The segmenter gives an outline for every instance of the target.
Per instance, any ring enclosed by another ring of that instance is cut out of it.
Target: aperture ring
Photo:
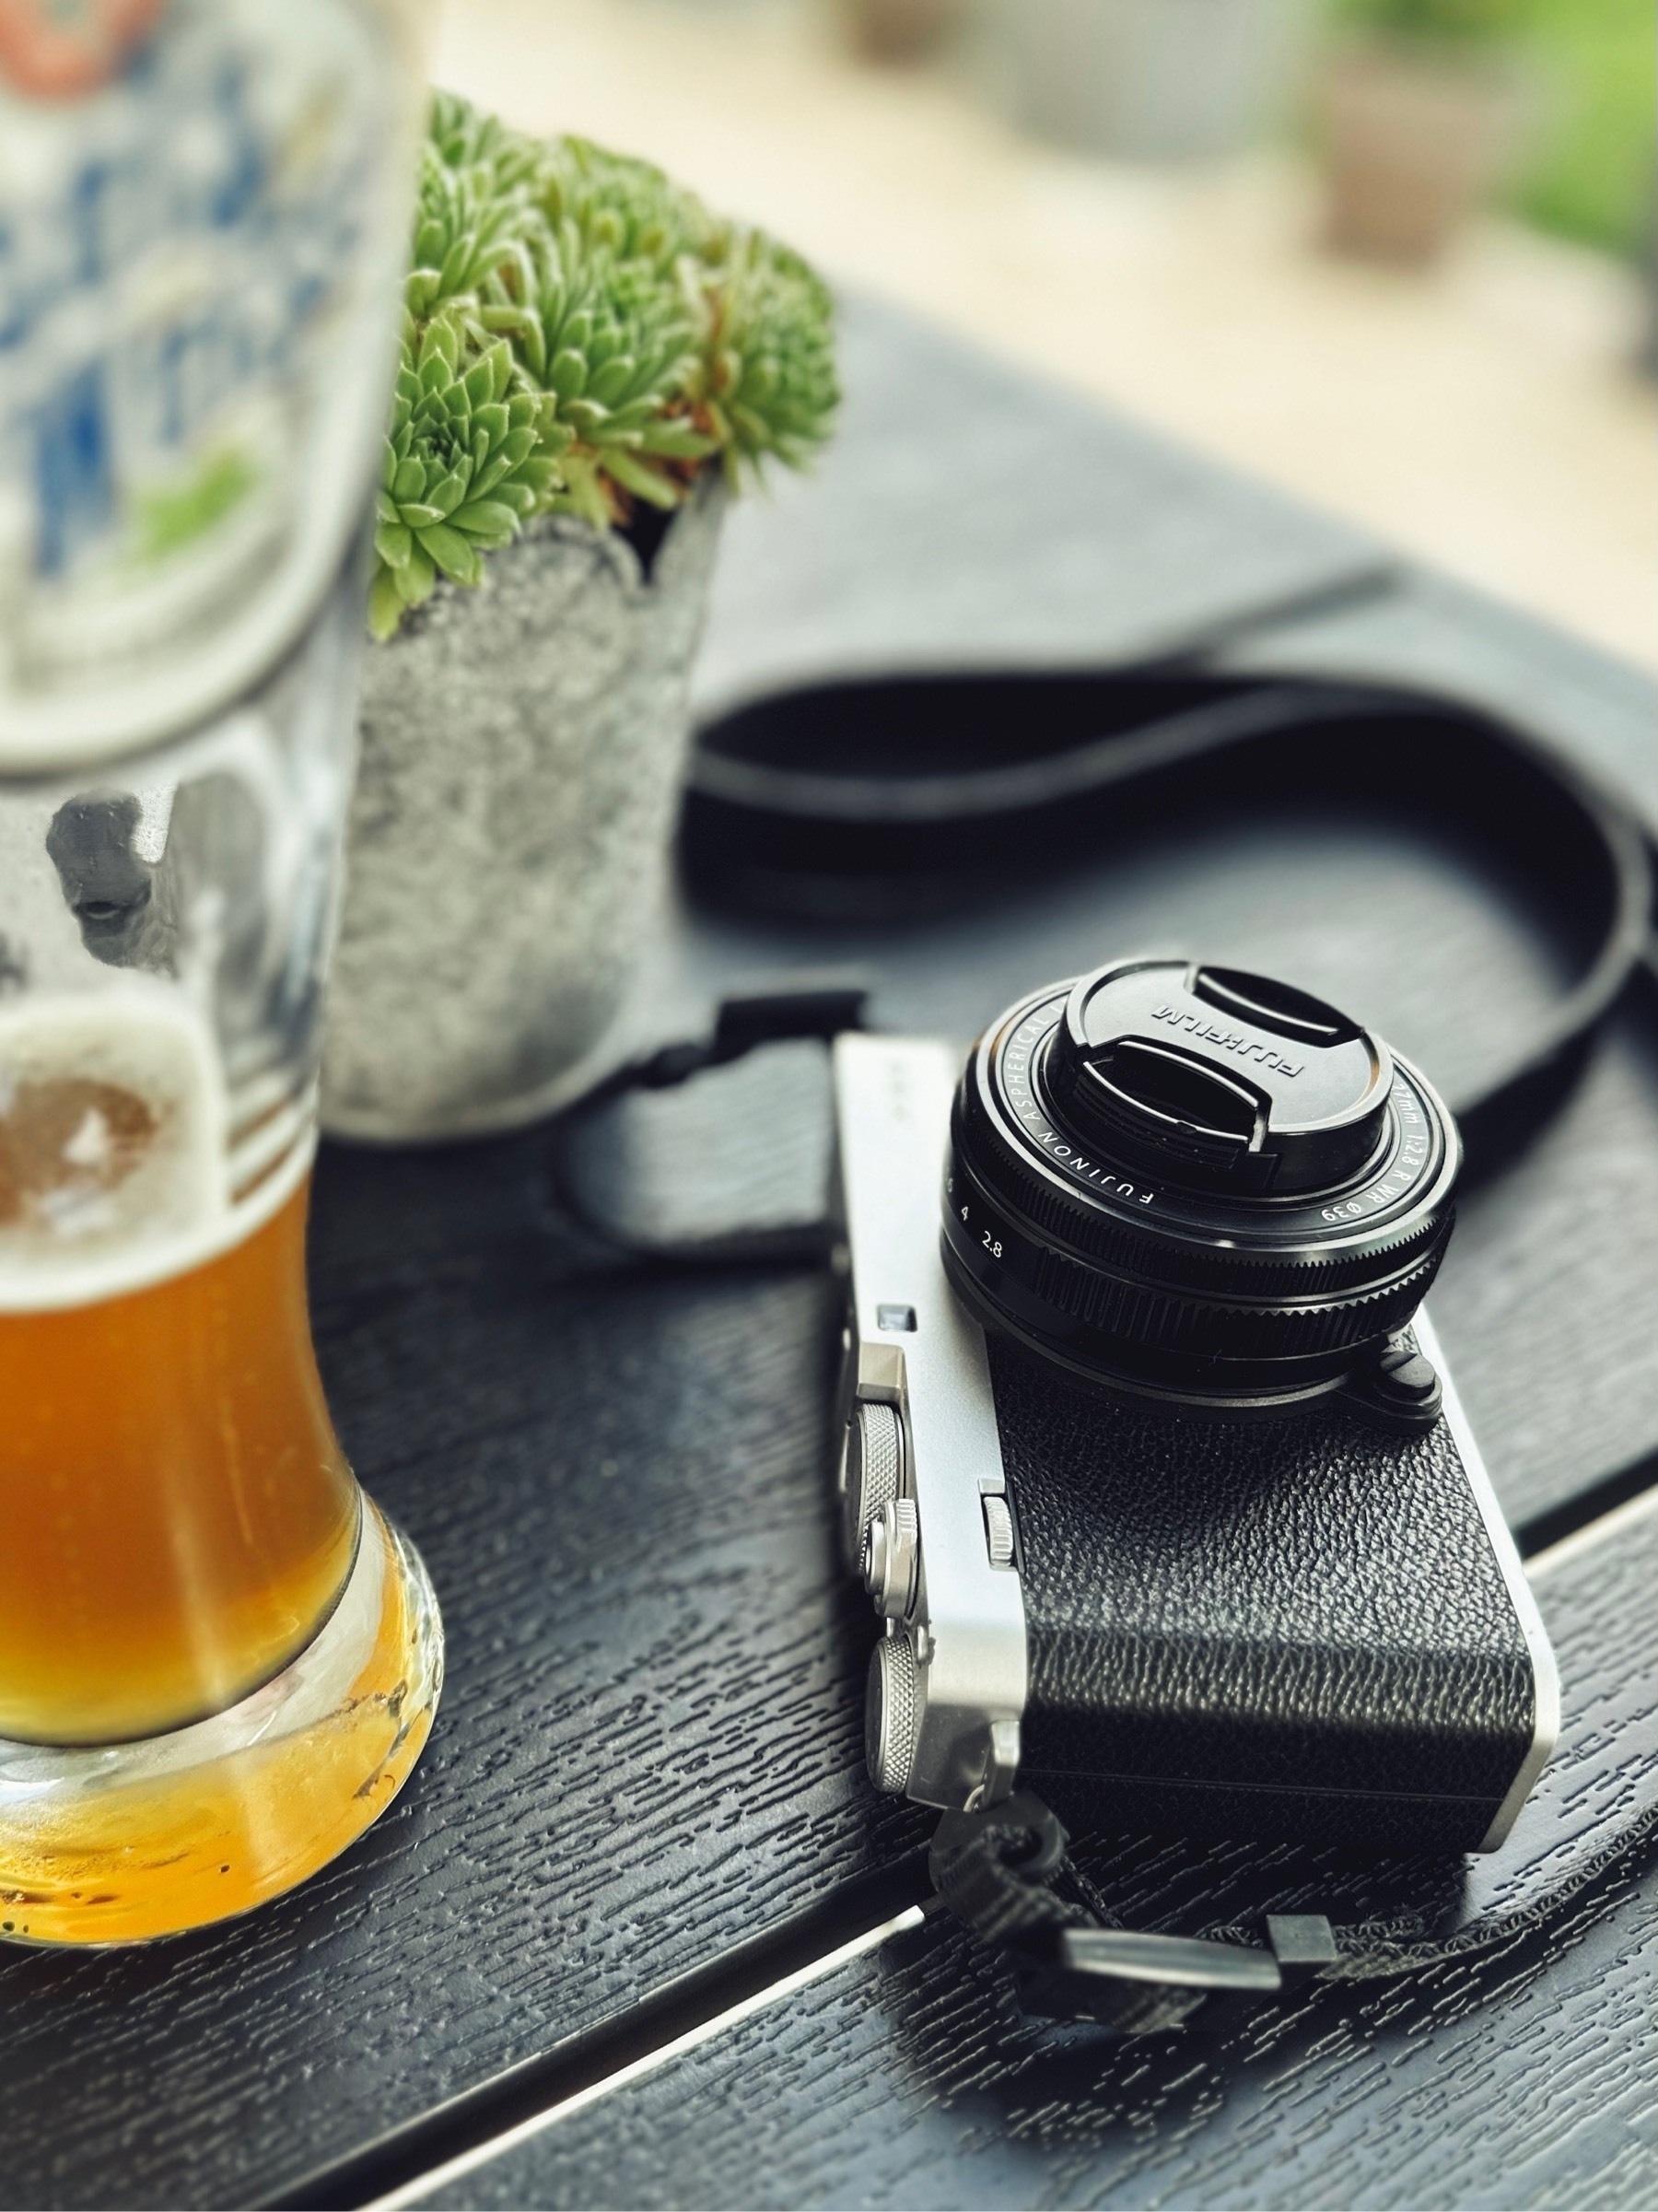
[[[1025,1324],[1045,1325],[1060,1339],[1086,1332],[1150,1355],[1235,1361],[1298,1361],[1331,1355],[1376,1340],[1408,1320],[1431,1283],[1451,1230],[1449,1212],[1439,1217],[1431,1248],[1406,1253],[1402,1268],[1379,1263],[1386,1279],[1356,1294],[1316,1295],[1288,1304],[1269,1299],[1244,1301],[1202,1287],[1174,1288],[1131,1279],[1117,1270],[1057,1251],[998,1207],[955,1152],[952,1156],[945,1229],[960,1258],[992,1304],[1005,1301]]]
[[[1038,1233],[1053,1236],[1107,1267],[1173,1289],[1241,1299],[1332,1295],[1349,1286],[1361,1287],[1442,1245],[1449,1224],[1439,1212],[1403,1221],[1395,1233],[1357,1253],[1278,1255],[1143,1234],[1105,1211],[1080,1188],[1073,1194],[1015,1150],[989,1118],[969,1070],[952,1108],[952,1143],[957,1158],[966,1158],[985,1194]]]

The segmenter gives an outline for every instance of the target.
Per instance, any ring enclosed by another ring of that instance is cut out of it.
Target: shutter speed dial
[[[858,1572],[862,1573],[866,1534],[872,1517],[901,1491],[904,1464],[904,1430],[898,1409],[885,1402],[860,1402],[856,1406],[847,1436],[845,1488],[846,1539],[848,1560]]]
[[[913,1499],[903,1494],[905,1443],[903,1417],[895,1405],[865,1400],[856,1405],[847,1447],[846,1504],[849,1549],[878,1611],[890,1620],[905,1620],[915,1609],[919,1583],[919,1532],[917,1510]]]

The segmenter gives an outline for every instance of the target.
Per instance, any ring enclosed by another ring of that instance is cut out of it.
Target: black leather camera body
[[[1340,1843],[1388,1855],[1496,1848],[1551,1751],[1559,1688],[1547,1639],[1420,1302],[1449,1238],[1459,1147],[1453,1119],[1419,1073],[1338,1012],[1270,979],[1172,959],[1120,962],[1030,996],[991,1026],[966,1063],[933,1042],[850,1035],[835,1044],[840,1218],[849,1262],[836,1461],[847,1552],[885,1623],[869,1676],[868,1760],[876,1785],[943,1808],[979,1809],[1028,1785],[1068,1822],[1115,1831]]]

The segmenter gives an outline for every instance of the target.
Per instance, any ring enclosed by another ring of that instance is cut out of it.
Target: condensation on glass
[[[335,919],[363,612],[355,540],[379,440],[420,88],[404,7],[376,0],[118,0],[66,12],[41,0],[0,0],[0,1934],[38,1943],[137,1940],[239,1912],[302,1880],[370,1823],[405,1778],[428,1732],[442,1670],[438,1609],[417,1556],[361,1493],[333,1431],[312,1353],[302,1265],[325,968]]]

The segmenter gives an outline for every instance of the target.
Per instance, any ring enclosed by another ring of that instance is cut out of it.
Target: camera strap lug
[[[1434,1427],[1443,1408],[1443,1388],[1438,1373],[1407,1330],[1389,1336],[1379,1354],[1351,1377],[1339,1395],[1352,1410],[1377,1426],[1407,1435]]]
[[[1321,1914],[1267,1915],[1264,1947],[1126,1930],[1116,1925],[1068,1859],[1068,1832],[1049,1808],[1030,1791],[1020,1791],[983,1811],[945,1813],[929,1851],[929,1873],[939,1895],[975,1935],[1008,1956],[1022,2008],[1030,2016],[1093,2021],[1123,2035],[1137,2035],[1175,2029],[1215,1998],[1246,2003],[1275,1997],[1335,1966],[1337,1955],[1332,1925]]]

